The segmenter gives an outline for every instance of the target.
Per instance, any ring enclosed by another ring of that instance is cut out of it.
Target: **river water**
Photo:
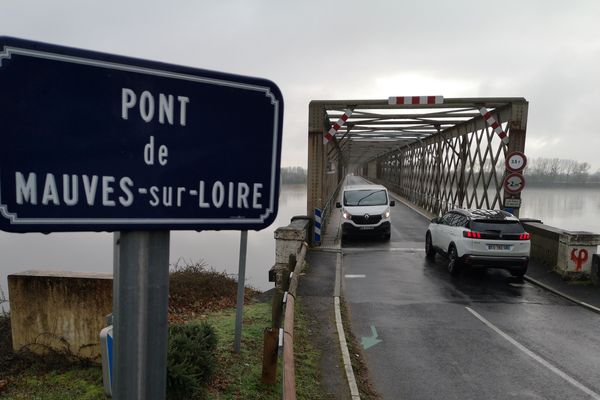
[[[32,269],[112,273],[112,233],[55,233],[47,235],[34,233],[24,234],[16,234],[0,232],[0,287],[8,298],[6,275]],[[258,232],[252,231],[248,232],[248,244],[246,274],[246,283],[260,290],[267,290],[273,287],[273,283],[268,282],[268,271],[275,263],[275,251],[274,230],[278,227],[288,225],[292,216],[306,214],[306,185],[282,185],[280,194],[279,211],[276,220],[270,227]],[[236,275],[238,274],[240,231],[207,231],[203,232],[173,231],[171,235],[170,256],[171,264],[194,263],[202,261],[214,269]]]
[[[95,272],[112,272],[112,233],[57,233],[48,235],[36,234],[12,234],[0,232],[0,286],[7,296],[7,274],[32,269]],[[523,202],[520,216],[541,219],[545,224],[570,230],[585,230],[600,233],[600,188],[595,188],[527,188],[522,194]],[[271,227],[259,232],[249,232],[247,262],[246,283],[260,290],[268,290],[274,286],[268,282],[268,271],[274,263],[275,255],[273,232],[278,227],[287,225],[292,216],[306,214],[306,185],[282,185],[278,217]],[[230,274],[237,274],[238,266],[240,232],[228,231],[187,232],[172,232],[171,239],[170,256],[171,264],[203,262],[219,271],[225,271]]]

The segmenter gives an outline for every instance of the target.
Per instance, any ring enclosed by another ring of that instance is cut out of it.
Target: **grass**
[[[247,304],[244,308],[244,318],[241,354],[233,353],[236,283],[230,276],[207,269],[202,263],[174,269],[171,273],[170,308],[169,320],[173,322],[206,321],[214,327],[218,340],[217,348],[218,362],[216,371],[209,385],[196,399],[281,399],[281,364],[278,368],[279,380],[275,386],[261,384],[263,341],[263,330],[271,324],[271,303],[256,303],[250,299],[258,292],[247,288],[246,293]],[[43,358],[27,353],[14,354],[11,349],[10,316],[0,314],[0,399],[62,400],[79,399],[89,400],[106,399],[103,393],[101,368],[80,362],[75,363],[66,355],[56,353]],[[296,305],[295,342],[297,391],[298,399],[326,400],[320,388],[319,364],[320,354],[311,344],[311,325],[302,310],[301,298]],[[3,391],[3,381],[8,383]]]
[[[261,384],[263,340],[263,330],[270,325],[271,309],[270,304],[262,303],[249,304],[244,309],[244,323],[240,355],[233,352],[235,310],[229,310],[211,315],[207,320],[215,329],[219,338],[218,351],[220,355],[219,364],[213,382],[208,391],[207,398],[223,400],[236,399],[254,399],[258,400],[281,399],[281,362],[278,368],[278,382],[275,386]],[[320,388],[319,363],[320,353],[312,346],[310,338],[309,323],[299,301],[296,310],[295,341],[297,398],[302,399],[326,400]]]
[[[74,399],[83,400],[97,400],[106,399],[103,393],[101,371],[99,367],[88,367],[86,368],[74,368],[63,371],[47,371],[43,369],[36,368],[18,375],[9,381],[7,392],[3,393],[1,399],[30,400],[70,400]]]

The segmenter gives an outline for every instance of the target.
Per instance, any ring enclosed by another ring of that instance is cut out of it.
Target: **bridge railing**
[[[301,269],[304,263],[308,247],[306,242],[310,225],[309,217],[294,217],[288,226],[279,228],[275,231],[276,247],[276,263],[269,273],[270,281],[275,282],[275,289],[272,302],[272,321],[271,328],[265,329],[263,359],[262,382],[266,384],[275,384],[277,380],[277,370],[278,354],[283,353],[283,398],[287,400],[296,398],[295,385],[295,373],[293,348],[294,330],[294,320],[296,295]]]
[[[325,232],[327,228],[328,218],[332,211],[335,207],[335,203],[341,189],[347,180],[343,177],[334,187],[326,202],[322,211],[322,217],[321,228],[322,232]]]

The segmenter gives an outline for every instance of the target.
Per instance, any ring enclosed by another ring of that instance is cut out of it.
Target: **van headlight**
[[[352,216],[349,212],[345,211],[344,210],[342,214],[344,219],[351,219],[352,217]]]
[[[385,218],[389,218],[390,216],[390,210],[389,208],[384,212],[383,217]]]

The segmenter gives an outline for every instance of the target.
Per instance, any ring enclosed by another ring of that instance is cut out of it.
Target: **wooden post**
[[[263,336],[264,336],[263,361],[261,380],[262,384],[276,384],[277,378],[278,343],[279,329],[269,328],[265,328]]]

